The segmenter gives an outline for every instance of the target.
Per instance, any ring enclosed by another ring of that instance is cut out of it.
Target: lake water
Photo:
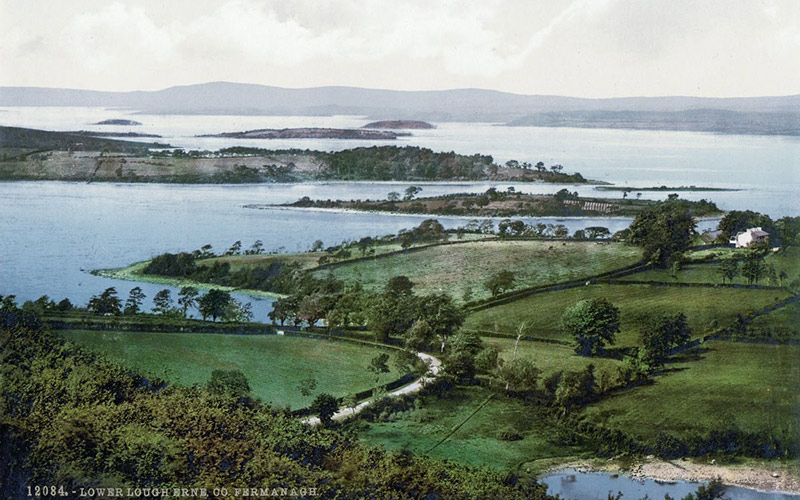
[[[385,198],[390,191],[402,191],[409,183],[334,183],[287,185],[150,185],[43,182],[0,183],[0,294],[15,293],[20,300],[34,299],[43,294],[81,304],[107,286],[116,286],[123,297],[134,284],[90,275],[88,270],[123,266],[166,251],[192,250],[209,242],[219,252],[238,239],[246,246],[260,238],[268,251],[303,251],[319,238],[328,245],[368,235],[381,235],[417,225],[425,217],[245,209],[247,204],[292,202],[304,196],[319,199]],[[712,198],[724,209],[755,209],[775,216],[800,214],[796,199],[800,145],[798,138],[722,136],[695,133],[499,127],[491,124],[440,123],[436,129],[413,131],[413,136],[381,143],[420,145],[443,151],[492,154],[499,162],[513,158],[528,162],[563,163],[569,171],[579,171],[588,177],[630,186],[673,185],[698,185],[747,189],[734,192],[685,192],[680,195],[689,199]],[[215,149],[232,145],[329,150],[377,144],[373,141],[306,140],[270,141],[198,138],[197,134],[263,128],[304,127],[359,127],[368,121],[362,117],[343,116],[323,117],[179,116],[139,115],[131,111],[95,108],[0,107],[1,124],[55,130],[96,130],[149,132],[165,136],[163,141],[189,149]],[[474,183],[423,183],[423,195],[484,191],[492,186],[504,188],[512,184]],[[622,197],[620,192],[599,192],[590,186],[526,184],[513,184],[518,191],[549,194],[563,187],[587,196]],[[548,219],[544,222],[563,223],[573,230],[590,225],[603,225],[614,231],[627,227],[630,219]],[[137,127],[91,125],[108,118],[131,118],[143,123]],[[272,301],[265,299],[253,301],[257,319],[264,319]],[[462,225],[469,219],[440,217],[446,228]],[[666,192],[642,192],[643,199],[664,199]],[[150,298],[163,286],[143,284],[146,293]]]
[[[607,500],[609,494],[615,495],[620,491],[623,495],[622,500],[639,500],[646,496],[652,500],[663,499],[666,494],[676,499],[680,499],[690,493],[694,493],[701,484],[682,481],[666,483],[647,479],[640,480],[621,475],[614,477],[608,473],[580,472],[573,469],[566,469],[542,478],[542,482],[547,485],[549,494],[558,494],[566,500]],[[729,500],[798,500],[800,496],[773,492],[765,492],[739,487],[727,487],[724,497]]]

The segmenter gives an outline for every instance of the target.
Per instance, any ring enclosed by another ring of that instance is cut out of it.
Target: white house
[[[738,233],[736,236],[730,239],[730,243],[735,245],[736,248],[746,248],[758,243],[764,242],[768,242],[769,236],[767,232],[763,231],[761,227],[756,227],[754,228],[750,228],[743,232]]]

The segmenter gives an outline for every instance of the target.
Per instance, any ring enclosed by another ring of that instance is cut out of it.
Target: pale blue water
[[[607,473],[585,472],[580,472],[573,469],[566,469],[542,478],[542,482],[547,485],[549,494],[557,494],[566,500],[607,500],[609,494],[615,495],[620,491],[623,495],[622,500],[639,500],[646,496],[652,500],[661,500],[667,494],[676,499],[680,499],[688,494],[696,491],[701,483],[696,483],[681,481],[666,483],[647,479],[639,480],[623,475],[615,477]],[[798,500],[800,496],[781,493],[763,492],[751,489],[730,486],[726,488],[724,498],[731,500]]]

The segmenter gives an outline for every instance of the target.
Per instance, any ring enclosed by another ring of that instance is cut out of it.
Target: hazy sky
[[[337,85],[398,89],[486,88],[528,94],[552,94],[591,97],[654,95],[743,96],[800,94],[800,0],[482,0],[478,1],[402,0],[147,0],[135,1],[65,0],[0,0],[0,85],[62,87],[107,90],[153,90],[178,85],[222,80],[290,87]]]

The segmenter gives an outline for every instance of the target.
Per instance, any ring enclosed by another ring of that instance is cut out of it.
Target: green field
[[[316,394],[324,392],[337,396],[343,396],[376,386],[375,375],[367,370],[370,360],[383,351],[371,347],[350,342],[288,336],[261,335],[255,336],[214,334],[112,332],[72,330],[61,332],[67,339],[96,351],[147,376],[161,377],[182,385],[204,384],[209,380],[212,369],[239,369],[244,373],[255,397],[279,407],[301,408],[309,405]],[[309,397],[302,396],[296,388],[299,381],[311,377],[317,379],[317,391]],[[391,373],[382,375],[379,382],[386,383],[401,376],[393,369]]]
[[[694,430],[705,432],[714,429],[724,429],[732,422],[745,431],[786,430],[797,434],[800,422],[800,346],[741,343],[715,341],[706,343],[699,353],[701,359],[680,361],[667,366],[673,371],[656,379],[655,384],[632,389],[606,399],[586,409],[585,414],[594,421],[624,430],[646,439],[655,439],[663,430],[680,436]]]
[[[537,408],[526,405],[522,401],[498,394],[473,416],[446,441],[427,454],[431,448],[448,435],[453,428],[464,420],[492,394],[488,389],[477,387],[459,387],[441,398],[428,395],[422,398],[419,408],[393,414],[390,422],[368,423],[359,429],[359,438],[371,444],[377,444],[390,449],[407,449],[415,453],[466,464],[515,470],[535,472],[537,459],[546,463],[548,459],[574,457],[583,454],[585,449],[563,443]],[[522,435],[523,439],[516,441],[502,441],[496,437],[500,428],[512,428]]]
[[[422,294],[443,291],[460,300],[468,289],[472,291],[474,299],[488,298],[491,294],[484,287],[484,282],[491,276],[501,270],[514,272],[517,288],[560,282],[597,274],[637,262],[641,257],[641,249],[620,244],[601,242],[518,241],[488,241],[438,246],[414,252],[396,254],[385,258],[337,267],[333,271],[334,276],[345,281],[361,281],[365,288],[372,290],[380,290],[391,276],[406,275],[414,282],[416,292]]]
[[[663,269],[652,269],[647,271],[626,276],[620,279],[624,280],[674,282],[679,283],[721,283],[721,277],[718,271],[719,263],[695,263],[686,265],[673,276],[669,270]],[[791,249],[781,254],[770,254],[765,259],[768,264],[772,264],[775,268],[777,273],[785,272],[788,277],[783,280],[784,286],[800,277],[800,249]],[[724,252],[714,252],[716,256],[729,255],[737,255],[736,251],[725,249],[720,249]],[[747,284],[747,280],[739,274],[732,282],[739,284]],[[764,285],[778,285],[778,282],[771,283],[764,276],[758,283]]]
[[[514,334],[521,323],[526,322],[528,335],[570,341],[563,337],[559,329],[560,318],[566,308],[584,299],[605,298],[620,309],[621,332],[617,337],[617,345],[628,346],[638,343],[638,332],[643,320],[652,315],[683,312],[697,335],[709,329],[715,319],[721,325],[734,321],[739,313],[746,314],[763,308],[788,296],[787,292],[776,290],[761,290],[718,288],[686,288],[632,284],[623,285],[596,284],[534,295],[506,304],[479,311],[469,315],[463,328],[479,331]]]
[[[576,355],[573,348],[569,346],[541,342],[525,341],[520,341],[517,351],[517,357],[530,359],[542,372],[542,379],[558,371],[580,371],[590,364],[594,364],[596,368],[596,374],[599,379],[601,372],[606,372],[613,376],[617,374],[617,367],[621,365],[620,361],[611,358],[585,357]],[[507,360],[512,359],[515,341],[511,339],[484,337],[483,342],[486,347],[496,347],[500,352],[500,357]]]

